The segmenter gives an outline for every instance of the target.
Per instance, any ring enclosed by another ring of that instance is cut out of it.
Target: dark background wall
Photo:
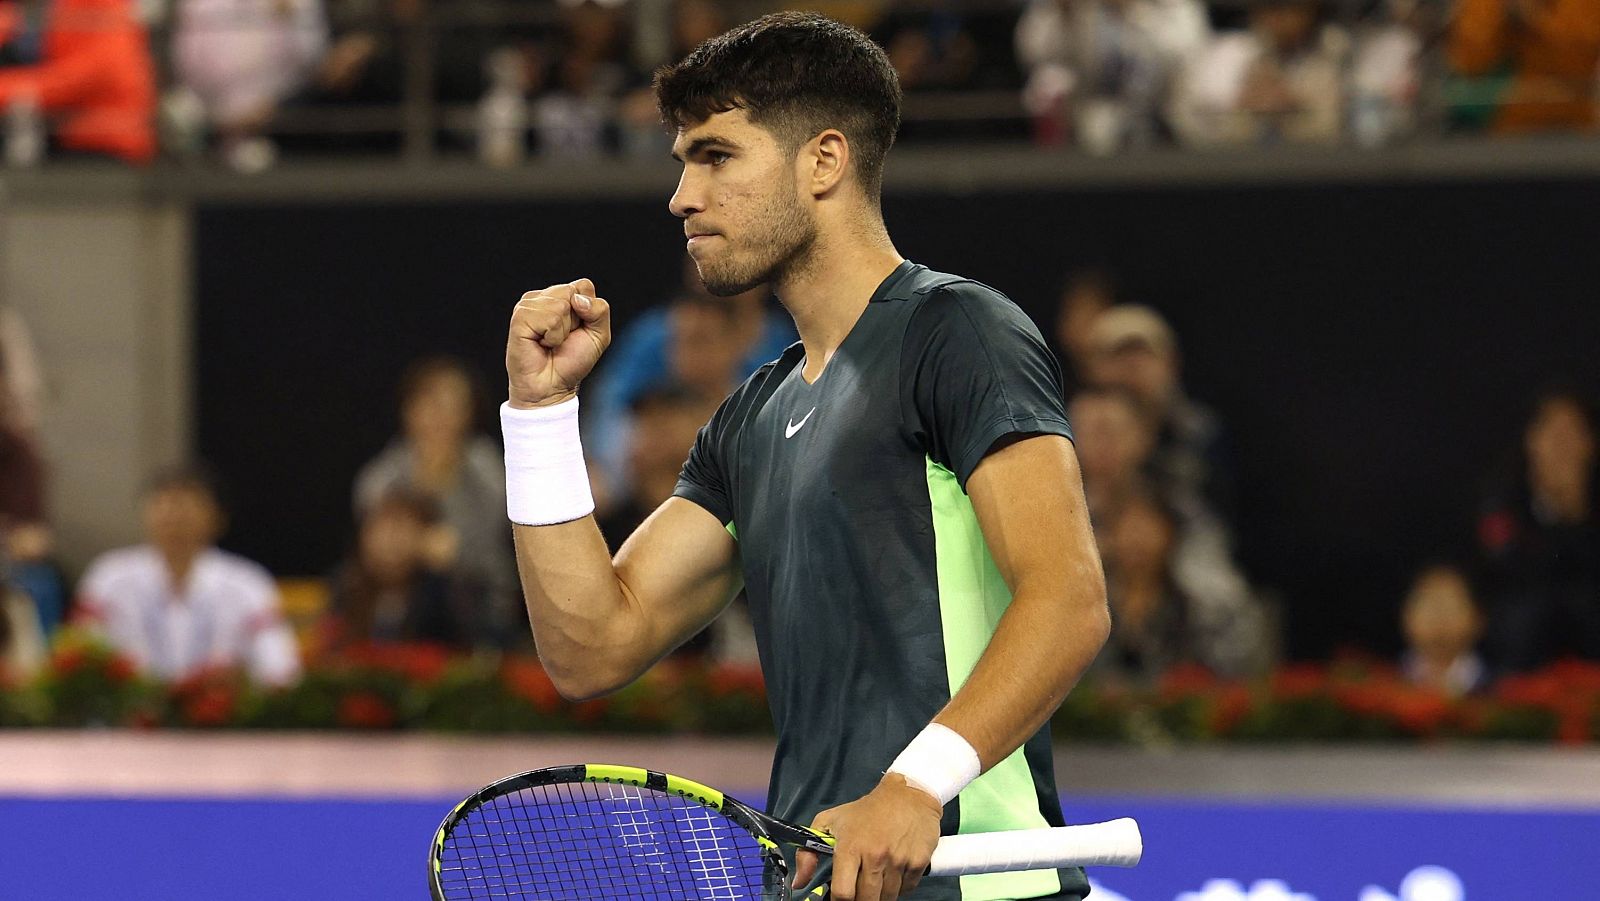
[[[1219,410],[1229,428],[1238,470],[1240,552],[1254,578],[1284,596],[1292,652],[1313,657],[1349,641],[1392,642],[1395,606],[1409,572],[1421,559],[1459,551],[1470,537],[1472,513],[1485,487],[1508,468],[1530,393],[1554,377],[1600,386],[1600,181],[1162,189],[888,196],[885,212],[901,252],[917,261],[977,278],[1008,292],[1048,330],[1063,274],[1089,264],[1114,271],[1128,298],[1155,305],[1171,318],[1181,338],[1191,393]],[[413,205],[204,207],[196,224],[198,449],[234,482],[235,525],[227,543],[281,573],[317,573],[331,567],[350,538],[350,481],[395,431],[395,380],[408,361],[427,353],[456,353],[479,365],[491,390],[485,421],[500,390],[505,322],[521,291],[587,274],[616,307],[619,321],[668,294],[678,277],[682,232],[660,201]]]

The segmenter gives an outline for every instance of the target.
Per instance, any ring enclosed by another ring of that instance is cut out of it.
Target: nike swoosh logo
[[[793,422],[791,418],[786,427],[785,438],[791,438],[804,426],[816,409],[814,406],[798,423]]]

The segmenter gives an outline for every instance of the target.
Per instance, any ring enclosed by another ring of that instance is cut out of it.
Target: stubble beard
[[[749,250],[742,253],[736,251],[706,264],[696,259],[696,266],[708,293],[720,297],[729,297],[745,293],[759,286],[776,282],[807,259],[815,243],[817,231],[816,224],[792,195],[779,191],[757,220],[769,223],[764,233],[752,235],[748,240]]]

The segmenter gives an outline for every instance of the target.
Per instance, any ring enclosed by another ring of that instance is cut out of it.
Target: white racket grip
[[[1084,866],[1134,867],[1140,861],[1143,849],[1142,838],[1137,822],[1129,817],[1102,823],[1039,829],[952,836],[941,839],[931,858],[929,876],[947,876]]]

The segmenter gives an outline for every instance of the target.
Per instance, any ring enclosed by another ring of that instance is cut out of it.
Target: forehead
[[[747,110],[737,107],[727,111],[715,113],[701,122],[686,125],[678,130],[672,148],[675,154],[682,156],[697,144],[715,143],[720,144],[733,144],[744,147],[749,147],[773,143],[774,139],[767,129],[751,121]]]

